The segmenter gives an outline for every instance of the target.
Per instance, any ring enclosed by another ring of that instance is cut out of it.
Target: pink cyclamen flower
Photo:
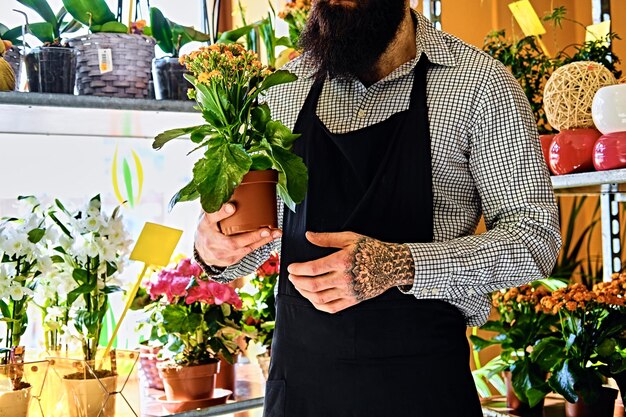
[[[180,275],[188,277],[199,277],[203,272],[202,267],[188,258],[184,258],[186,259],[181,260],[176,268],[176,270]]]

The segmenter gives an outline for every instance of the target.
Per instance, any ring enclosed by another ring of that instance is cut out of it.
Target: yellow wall
[[[444,0],[442,4],[442,24],[443,30],[456,36],[469,43],[478,47],[482,46],[486,34],[493,30],[505,29],[508,36],[523,37],[522,32],[513,18],[508,6],[511,1],[503,0]],[[577,21],[586,26],[592,23],[592,15],[591,0],[530,0],[534,7],[541,18],[554,7],[563,6],[567,9],[566,17]],[[547,32],[542,38],[551,54],[572,44],[585,42],[585,28],[572,22],[564,21],[562,29],[553,29],[549,22],[544,22]],[[614,41],[614,51],[622,62],[619,68],[624,68],[626,60],[626,7],[623,0],[611,0],[612,28],[623,39]]]

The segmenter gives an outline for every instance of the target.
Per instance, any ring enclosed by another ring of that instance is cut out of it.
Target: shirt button
[[[368,113],[364,110],[362,109],[357,112],[357,117],[360,118],[364,118],[367,114]]]
[[[439,292],[439,290],[435,288],[436,289],[432,289],[431,292],[432,295],[437,295]]]
[[[467,292],[467,294],[471,296],[475,295],[475,291],[473,289],[469,289]]]
[[[424,296],[429,295],[430,291],[427,289],[422,289],[421,294]]]

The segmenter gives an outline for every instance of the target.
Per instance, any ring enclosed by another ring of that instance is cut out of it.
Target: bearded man
[[[404,416],[427,417],[477,417],[482,415],[470,369],[465,327],[483,324],[490,312],[489,292],[545,277],[552,269],[561,243],[555,201],[530,107],[517,82],[499,62],[448,34],[436,30],[423,16],[411,10],[407,0],[316,0],[300,44],[305,54],[287,67],[299,77],[296,82],[276,87],[267,96],[273,115],[302,136],[294,143],[294,151],[304,159],[309,171],[309,190],[295,213],[280,209],[281,229],[264,229],[230,237],[221,234],[218,223],[237,209],[228,203],[217,212],[205,214],[197,227],[195,256],[215,280],[227,281],[251,272],[267,258],[272,249],[281,248],[281,268],[277,294],[277,314],[270,372],[265,399],[265,417],[371,417]],[[483,213],[488,232],[473,235]]]

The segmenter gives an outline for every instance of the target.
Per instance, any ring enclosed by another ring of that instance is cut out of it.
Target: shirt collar
[[[416,58],[404,64],[397,68],[384,79],[387,80],[394,79],[413,69],[419,60],[422,54],[426,55],[430,62],[439,65],[452,67],[457,65],[456,59],[449,48],[442,32],[436,29],[429,20],[417,11],[413,10],[413,13],[416,19]],[[315,72],[315,65],[309,62],[304,76],[309,77],[313,76]]]

